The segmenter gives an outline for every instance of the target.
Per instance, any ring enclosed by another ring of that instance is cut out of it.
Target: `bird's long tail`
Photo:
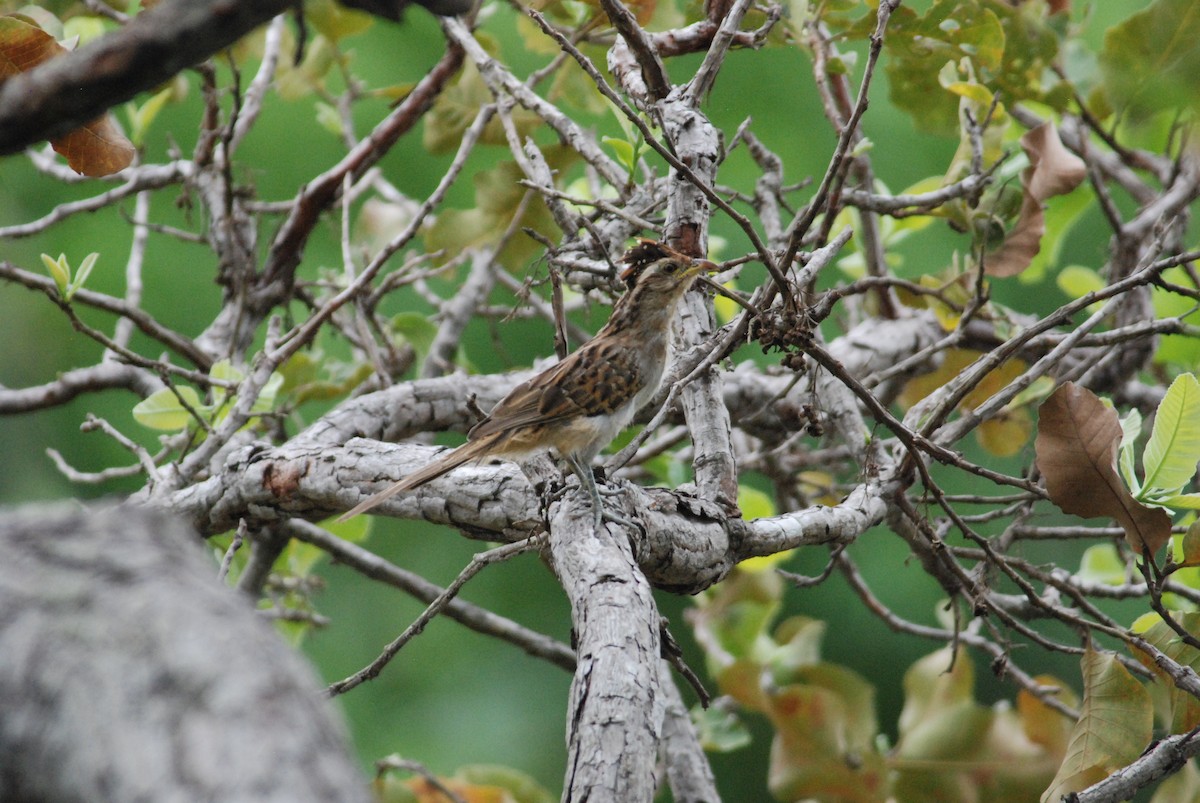
[[[397,493],[418,487],[435,479],[471,460],[481,458],[493,444],[494,438],[484,438],[479,440],[468,442],[382,491],[370,497],[337,519],[338,523],[343,522],[374,507]]]

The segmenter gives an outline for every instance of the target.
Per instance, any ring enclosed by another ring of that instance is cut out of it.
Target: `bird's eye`
[[[664,269],[667,274],[672,274],[678,270],[679,264],[673,261],[668,261]]]

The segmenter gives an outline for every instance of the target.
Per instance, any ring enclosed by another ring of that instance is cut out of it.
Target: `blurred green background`
[[[498,763],[526,770],[552,791],[561,788],[567,674],[445,620],[436,620],[377,679],[340,698],[364,764],[395,752],[448,774],[463,764]],[[128,493],[140,486],[136,480],[93,486],[72,485],[54,467],[45,451],[56,448],[72,466],[90,471],[132,463],[132,457],[105,435],[78,431],[87,413],[101,417],[144,445],[155,447],[155,435],[134,423],[130,411],[138,398],[112,391],[41,412],[0,418],[0,505]],[[788,183],[822,176],[835,141],[814,92],[810,60],[799,48],[732,52],[704,108],[727,137],[749,116],[754,133],[783,159]],[[901,670],[939,645],[893,634],[835,577],[817,588],[788,593],[787,610],[827,621],[826,657],[860,671],[876,684],[880,722],[892,735],[903,698]],[[306,638],[304,648],[327,680],[339,679],[368,663],[423,607],[391,589],[367,582],[342,566],[322,566],[326,587],[316,604],[333,625]],[[345,151],[317,121],[314,97],[287,102],[273,97],[239,155],[234,174],[265,200],[285,200]],[[47,298],[15,285],[0,282],[0,385],[15,389],[52,381],[58,372],[94,363],[102,349],[76,332]],[[151,234],[144,273],[146,310],[189,337],[201,333],[220,305],[214,257],[206,247]],[[112,209],[94,215],[77,215],[35,237],[0,240],[0,257],[30,271],[41,271],[40,253],[66,254],[74,265],[92,250],[102,255],[88,287],[122,296],[130,231]],[[879,73],[865,121],[877,177],[894,191],[944,172],[958,142],[916,132],[912,120],[888,104],[886,76]],[[530,555],[487,570],[467,586],[464,598],[567,642],[571,620],[566,601],[547,568]],[[443,41],[434,19],[415,7],[401,25],[380,23],[344,42],[353,72],[371,88],[417,81],[440,56]],[[850,551],[883,601],[904,617],[932,624],[942,592],[909,558],[904,542],[879,529],[860,538]],[[449,583],[481,545],[427,524],[378,520],[367,547],[437,583]],[[39,175],[23,156],[0,159],[0,227],[40,218],[62,202],[95,194],[95,181],[65,186]],[[463,344],[471,363],[483,372],[523,364],[552,352],[552,332],[543,323],[476,323]],[[726,800],[766,800],[768,728],[752,720],[753,745],[712,759]],[[390,180],[412,197],[421,198],[434,187],[451,158],[426,154],[419,130],[402,139],[381,165]],[[152,130],[144,159],[163,160],[174,146],[187,155],[194,144],[200,105],[196,77],[189,74],[190,93],[184,102],[168,106]],[[906,277],[938,272],[970,241],[937,224],[901,249]],[[1062,264],[1102,265],[1109,235],[1094,207],[1065,243]],[[511,10],[496,3],[484,29],[499,41],[502,55],[523,71],[543,63],[546,57],[526,52],[514,29]],[[1050,280],[1036,287],[1007,279],[995,284],[996,297],[1026,312],[1046,311],[1066,300]],[[1145,3],[1077,3],[1070,13],[1095,51],[1104,29]],[[173,190],[155,196],[150,218],[159,224],[201,231],[204,214]],[[336,219],[327,219],[305,253],[304,276],[340,266]],[[704,666],[683,619],[690,600],[660,593],[658,599],[693,667]],[[474,203],[470,176],[507,155],[503,148],[483,148],[450,194],[449,206],[466,209]],[[721,183],[750,191],[757,174],[743,149],[721,168]],[[1024,650],[1025,668],[1077,679],[1076,661]],[[981,661],[977,671],[984,703],[1013,697],[1014,688],[996,680]],[[360,102],[353,113],[360,136],[388,111],[385,99]],[[717,217],[711,231],[726,241],[725,257],[744,251],[743,237],[731,222]],[[821,549],[798,554],[784,568],[816,575],[829,556]],[[1027,555],[1037,561],[1068,560],[1077,551],[1050,544]],[[671,77],[681,83],[700,61],[698,55],[669,63]],[[85,321],[111,332],[112,318],[84,310]],[[401,293],[394,306],[428,311],[421,300]],[[999,468],[1011,471],[1031,458],[1028,450]],[[159,349],[137,337],[133,346],[154,357]],[[260,246],[279,223],[268,218],[260,233]],[[316,406],[300,411],[309,422],[322,410]],[[735,359],[763,359],[751,347]],[[596,125],[618,131],[611,119],[597,118]]]

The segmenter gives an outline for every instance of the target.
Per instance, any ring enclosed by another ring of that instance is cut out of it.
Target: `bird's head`
[[[648,290],[681,292],[689,287],[696,276],[702,273],[718,271],[719,267],[709,260],[693,258],[656,241],[643,239],[627,251],[621,260],[626,266],[620,276],[629,291],[636,287]]]

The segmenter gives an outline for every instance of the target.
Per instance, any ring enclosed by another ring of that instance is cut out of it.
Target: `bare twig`
[[[374,679],[409,641],[420,633],[431,620],[445,609],[466,583],[486,567],[539,547],[543,538],[539,536],[533,536],[522,541],[504,545],[474,556],[471,561],[451,584],[431,602],[424,612],[399,636],[385,647],[380,656],[362,669],[348,677],[329,686],[326,692],[332,696],[344,693],[366,681]]]

